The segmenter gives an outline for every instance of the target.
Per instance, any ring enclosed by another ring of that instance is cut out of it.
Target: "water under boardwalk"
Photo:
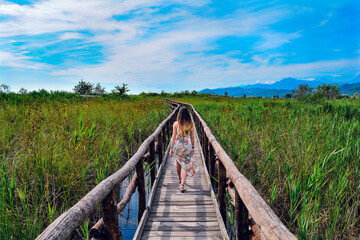
[[[224,239],[220,229],[221,223],[223,227],[221,216],[219,221],[220,214],[216,212],[209,182],[206,175],[202,157],[200,144],[196,132],[195,135],[195,152],[194,156],[200,165],[200,169],[195,176],[186,179],[186,190],[185,194],[180,192],[174,157],[169,156],[160,175],[158,184],[154,193],[154,198],[150,207],[148,216],[146,220],[138,226],[143,228],[142,234],[140,231],[138,239],[207,239]]]

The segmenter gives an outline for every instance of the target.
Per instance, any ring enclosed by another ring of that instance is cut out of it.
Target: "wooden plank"
[[[185,217],[183,216],[190,217],[203,216],[207,216],[211,217],[212,216],[216,216],[216,213],[214,212],[190,212],[185,214],[181,212],[166,212],[168,213],[161,212],[163,213],[157,212],[152,212],[154,213],[149,213],[149,217],[155,217],[153,216],[160,217]]]
[[[195,212],[200,211],[198,212],[205,211],[214,211],[214,209],[213,205],[209,206],[205,205],[197,206],[164,206],[158,205],[160,206],[154,206],[151,210],[151,212],[166,212],[164,211],[170,212],[172,211],[177,212],[175,211],[181,212],[179,211],[188,212]]]
[[[219,225],[217,221],[213,221],[215,222],[148,222],[145,226],[144,230],[153,231],[192,231],[196,230],[197,231],[216,230],[220,230]]]
[[[186,191],[185,193],[181,193],[179,189],[179,188],[174,189],[168,188],[166,190],[156,191],[156,195],[155,198],[158,197],[169,197],[173,195],[179,196],[183,196],[185,197],[195,195],[201,195],[205,197],[207,196],[210,197],[210,191],[207,189],[201,189],[197,190],[194,188],[190,188],[189,186],[185,186],[187,190]]]
[[[173,194],[175,195],[165,196],[156,196],[154,199],[154,201],[194,201],[199,200],[212,199],[208,196],[200,195],[189,195],[181,196],[177,195]]]
[[[196,206],[201,205],[212,205],[212,201],[210,198],[207,200],[189,201],[160,201],[155,203],[154,206],[159,205],[172,205],[177,206],[192,205]]]
[[[163,202],[162,204],[158,203],[154,204],[153,207],[155,209],[161,209],[162,207],[166,209],[170,208],[171,207],[177,207],[181,208],[182,207],[186,207],[193,208],[193,211],[195,211],[195,213],[198,208],[200,209],[200,207],[203,208],[210,207],[212,208],[213,206],[211,202],[196,203],[188,202],[183,201],[183,202],[174,203],[170,202]]]
[[[201,236],[185,237],[179,236],[174,236],[170,238],[173,240],[196,240],[200,239],[198,240],[203,240],[204,238],[205,237]],[[164,237],[149,237],[145,239],[154,240],[164,240]],[[213,236],[209,236],[205,238],[208,239],[223,239],[218,237]]]
[[[206,189],[199,189],[191,188],[187,188],[186,192],[184,192],[188,195],[189,194],[196,194],[209,195],[210,197],[210,190]],[[176,194],[180,193],[179,189],[161,189],[156,191],[156,195],[174,194]]]
[[[178,177],[175,171],[170,174],[169,172],[167,175],[165,175],[161,176],[160,180],[174,180],[178,179]],[[205,178],[203,175],[202,176],[200,171],[200,175],[198,171],[198,175],[197,173],[196,175],[192,177],[188,177],[186,181],[196,179],[201,179],[205,180]]]
[[[216,216],[193,216],[189,217],[185,216],[171,217],[160,217],[155,216],[151,217],[148,217],[148,222],[173,222],[171,221],[178,222],[195,222],[212,221],[217,221],[217,220]]]
[[[202,239],[206,238],[207,239],[213,237],[215,237],[215,239],[221,239],[221,234],[220,236],[219,231],[213,231],[210,230],[206,231],[144,231],[144,233],[143,237],[146,239],[150,237],[163,237],[164,240],[164,238],[175,237],[201,237]]]

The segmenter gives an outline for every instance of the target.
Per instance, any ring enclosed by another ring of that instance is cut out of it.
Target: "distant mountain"
[[[312,81],[306,80],[300,80],[293,78],[289,77],[273,83],[271,84],[265,84],[261,83],[242,86],[229,87],[225,88],[208,89],[204,89],[198,92],[201,93],[208,93],[212,94],[223,95],[227,92],[229,96],[235,96],[240,97],[244,95],[244,94],[249,97],[255,97],[259,96],[264,97],[273,97],[274,95],[278,95],[282,97],[287,93],[291,93],[293,89],[298,88],[298,86],[302,84],[306,84],[313,88],[317,88],[319,85],[326,84],[336,84],[336,82],[330,80],[324,77],[318,78]],[[345,83],[337,83],[340,87],[342,93],[349,94],[351,95],[355,92],[359,92],[360,84],[360,74],[359,74],[351,80]]]
[[[346,82],[347,84],[360,83],[360,74],[356,75],[352,80]]]
[[[208,89],[204,89],[198,92],[201,93],[207,93],[211,94],[224,95],[226,91],[227,92],[229,96],[236,96],[240,97],[245,95],[249,97],[260,97],[258,96],[265,97],[273,97],[274,95],[278,95],[281,97],[285,96],[286,93],[291,93],[292,91],[291,90],[281,89],[269,89],[255,88],[251,88],[247,89],[239,87],[231,87],[229,88]]]
[[[303,84],[307,84],[311,87],[315,88],[319,85],[321,85],[324,83],[328,84],[333,82],[325,78],[321,78],[318,80],[311,81],[305,80],[300,80],[293,78],[285,78],[272,84],[257,84],[242,86],[238,86],[246,89],[253,88],[272,89],[294,89],[298,87],[299,85]]]
[[[344,94],[352,95],[357,92],[360,93],[360,82],[356,82],[358,83],[348,84],[344,84],[340,86],[340,92]]]

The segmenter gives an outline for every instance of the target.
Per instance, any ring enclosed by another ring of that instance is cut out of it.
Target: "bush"
[[[119,95],[126,95],[126,93],[130,90],[127,88],[127,84],[124,84],[124,82],[122,87],[118,86],[120,85],[115,86],[115,87],[112,91],[114,94]]]
[[[92,83],[83,81],[82,79],[74,88],[75,89],[73,89],[75,93],[81,94],[85,94],[92,93],[93,89],[94,89],[94,85]]]
[[[337,98],[339,98],[341,94],[340,93],[340,89],[337,84],[322,84],[324,85],[319,85],[317,88],[317,94],[318,92],[319,96],[322,96],[328,99],[329,100]]]

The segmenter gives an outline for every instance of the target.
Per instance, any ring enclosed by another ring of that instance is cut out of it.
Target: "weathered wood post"
[[[218,184],[219,178],[218,180],[219,172],[219,161],[220,161],[218,157],[216,155],[215,160],[215,165],[214,172],[214,176],[216,176],[217,180],[218,181],[214,181],[214,191],[218,191]]]
[[[164,154],[163,147],[163,143],[162,132],[164,131],[161,131],[157,137],[157,144],[158,160],[158,167],[159,165],[159,168],[162,163],[163,156]]]
[[[226,225],[226,208],[225,195],[226,177],[226,170],[220,159],[219,158],[218,165],[218,203],[223,220]]]
[[[170,128],[170,122],[169,120],[166,124],[167,132],[167,138],[169,142],[170,140],[170,131],[171,133]]]
[[[149,160],[150,171],[151,181],[151,186],[153,186],[154,180],[155,182],[156,174],[156,165],[154,161],[155,161],[155,140],[152,140],[149,146],[150,153]]]
[[[212,186],[212,187],[216,186],[214,185],[215,179],[214,180],[215,175],[215,160],[216,158],[214,149],[210,142],[209,143],[209,174]]]
[[[144,173],[143,158],[141,158],[136,165],[136,170],[137,178],[138,184],[137,182],[138,187],[139,197],[139,204],[138,221],[140,222],[142,216],[146,206],[146,197],[145,184]]]
[[[248,232],[249,226],[249,216],[248,211],[242,200],[239,195],[236,189],[235,190],[235,210],[236,238],[238,240],[249,240],[249,230]]]
[[[209,142],[207,137],[205,133],[204,134],[204,156],[207,169],[208,173],[209,171],[209,163],[208,158],[209,154],[208,147],[208,142]]]
[[[112,189],[108,196],[102,201],[103,217],[104,227],[104,231],[105,235],[104,238],[108,240],[119,240],[120,238],[120,233],[118,217],[117,210],[116,198],[114,189]]]
[[[166,150],[166,145],[167,147],[166,140],[166,130],[165,125],[162,129],[162,135],[161,133],[162,137],[163,149],[163,154]]]

